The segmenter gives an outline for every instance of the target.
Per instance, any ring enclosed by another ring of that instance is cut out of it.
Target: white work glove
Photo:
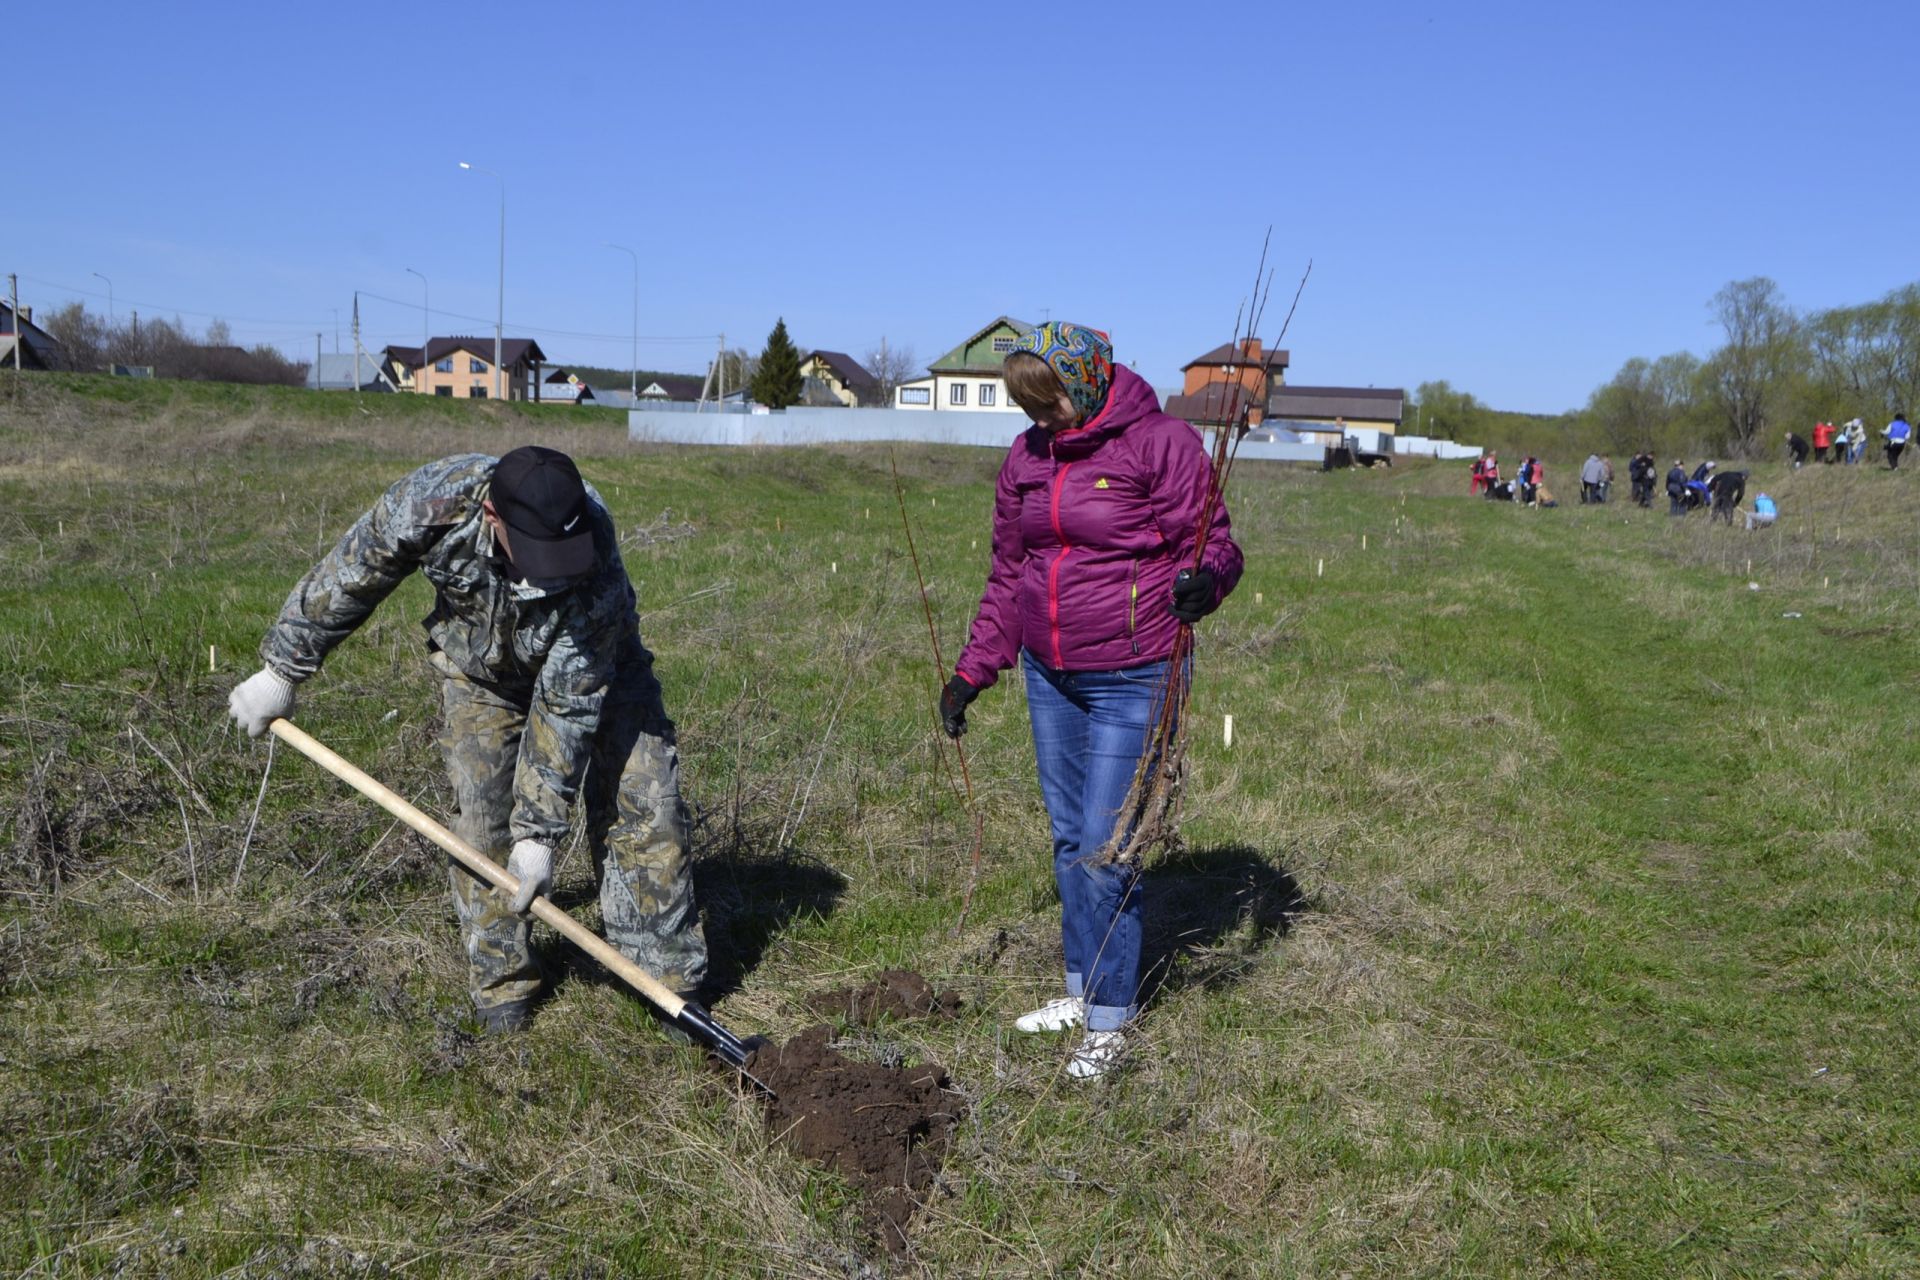
[[[552,852],[549,846],[538,841],[522,839],[514,844],[506,868],[519,881],[519,888],[510,905],[514,913],[526,913],[535,895],[544,894],[551,886],[551,868]]]
[[[234,720],[250,737],[257,738],[264,734],[272,720],[291,716],[295,703],[296,685],[268,667],[264,668],[236,686],[229,695],[229,711]]]

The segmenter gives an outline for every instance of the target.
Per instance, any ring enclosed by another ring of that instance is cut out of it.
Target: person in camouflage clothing
[[[668,986],[691,999],[706,977],[706,948],[692,893],[674,730],[638,630],[635,597],[621,560],[611,517],[565,454],[529,445],[499,458],[469,453],[429,463],[395,483],[295,587],[261,645],[264,668],[232,691],[229,711],[253,737],[293,710],[295,691],[409,573],[418,568],[435,587],[434,607],[425,620],[430,662],[441,677],[444,729],[440,744],[457,799],[456,833],[521,879],[513,901],[450,859],[453,902],[462,928],[475,1007],[489,1030],[514,1030],[526,1025],[542,982],[524,911],[550,885],[552,848],[566,833],[577,792],[586,787],[587,823],[608,941]]]

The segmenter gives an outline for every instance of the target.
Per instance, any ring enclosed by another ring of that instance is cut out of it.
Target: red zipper
[[[1059,605],[1057,585],[1061,563],[1071,549],[1060,523],[1059,507],[1066,475],[1074,463],[1069,462],[1062,465],[1054,478],[1054,489],[1050,503],[1053,529],[1061,546],[1049,570],[1048,585],[1049,619],[1055,670],[1064,666],[1059,623]]]

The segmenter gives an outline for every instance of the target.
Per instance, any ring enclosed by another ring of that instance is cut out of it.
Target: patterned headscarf
[[[1067,322],[1047,322],[1017,340],[1013,351],[1034,354],[1046,363],[1060,381],[1082,422],[1096,415],[1104,405],[1112,379],[1112,348],[1107,333]]]

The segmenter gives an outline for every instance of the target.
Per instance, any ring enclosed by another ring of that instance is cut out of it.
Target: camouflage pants
[[[687,821],[679,790],[676,737],[644,648],[635,660],[623,662],[607,699],[582,788],[605,935],[612,945],[677,993],[690,994],[706,979],[707,951],[695,904],[688,857]],[[440,744],[458,804],[455,832],[502,866],[510,850],[514,776],[532,693],[472,681],[441,660],[444,727]],[[449,859],[453,904],[461,925],[474,1003],[483,1010],[529,999],[539,991],[542,973],[529,945],[529,919],[510,912],[506,896]]]

